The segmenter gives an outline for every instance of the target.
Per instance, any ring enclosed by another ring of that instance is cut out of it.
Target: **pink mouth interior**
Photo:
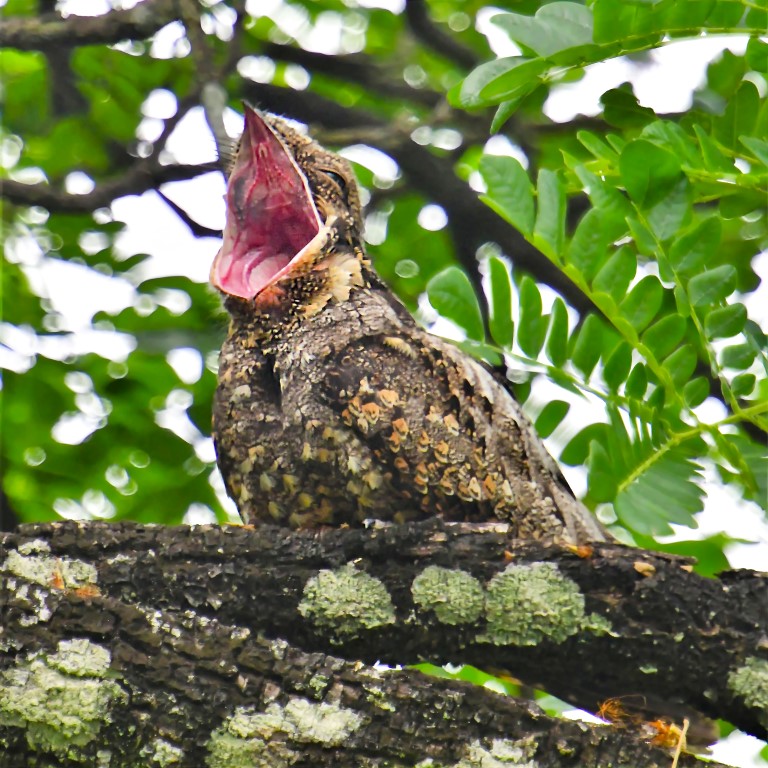
[[[272,282],[290,262],[320,231],[320,222],[306,181],[281,142],[256,111],[245,106],[245,127],[235,164],[228,182],[226,195],[227,213],[222,247],[214,262],[211,273],[211,282],[225,293],[247,299],[252,298]]]

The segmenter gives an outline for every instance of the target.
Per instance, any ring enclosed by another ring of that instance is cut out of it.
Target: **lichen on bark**
[[[395,612],[391,597],[382,581],[348,563],[342,567],[334,570],[323,570],[306,582],[298,612],[317,626],[326,629],[339,639],[347,639],[360,636],[362,632],[395,623]]]
[[[82,748],[96,740],[103,726],[111,721],[111,709],[128,698],[118,682],[108,677],[110,654],[107,649],[85,638],[59,642],[56,652],[35,651],[14,666],[0,673],[0,724],[25,728],[26,740],[32,749],[52,753],[63,759],[78,761],[84,759]]]
[[[428,566],[414,579],[411,589],[415,605],[423,609],[434,611],[436,617],[441,623],[455,625],[474,622],[482,615],[485,602],[484,586],[475,577],[463,570],[446,568],[438,566]]]
[[[528,646],[536,645],[545,640],[559,643],[580,630],[585,618],[585,600],[578,584],[562,575],[557,567],[550,563],[532,563],[527,565],[511,565],[491,579],[487,587],[486,604],[487,628],[478,639],[482,642]]]

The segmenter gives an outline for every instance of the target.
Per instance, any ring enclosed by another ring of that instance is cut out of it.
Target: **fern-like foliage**
[[[611,504],[620,524],[641,538],[671,532],[671,524],[695,526],[694,515],[703,508],[702,466],[712,461],[724,481],[738,485],[745,497],[765,505],[768,468],[762,437],[768,428],[768,358],[765,333],[749,316],[743,298],[759,283],[750,262],[767,245],[768,145],[768,103],[750,77],[768,71],[765,43],[757,38],[767,12],[733,2],[624,3],[600,0],[590,6],[559,1],[542,7],[533,17],[504,12],[493,19],[520,47],[524,55],[481,65],[453,91],[454,102],[467,108],[498,103],[496,128],[543,82],[608,56],[661,46],[672,29],[691,37],[703,30],[752,35],[744,60],[729,55],[709,67],[707,87],[721,91],[727,102],[722,110],[693,109],[682,119],[666,119],[639,105],[629,85],[604,93],[603,130],[578,131],[568,144],[543,153],[538,167],[526,170],[514,157],[483,155],[478,166],[487,190],[482,199],[576,284],[596,309],[579,320],[558,296],[545,314],[540,289],[530,277],[511,273],[505,260],[493,256],[485,261],[490,313],[487,338],[479,339],[477,300],[467,292],[469,282],[456,266],[441,273],[428,286],[435,307],[467,331],[468,338],[482,340],[484,355],[493,349],[512,365],[545,375],[563,388],[603,402],[604,418],[586,426],[563,446],[561,461],[588,467],[588,504]],[[566,401],[554,399],[538,415],[536,424],[542,436],[550,435],[572,410]],[[566,226],[566,212],[571,199],[586,196],[591,206],[573,227]],[[435,286],[452,284],[453,307],[435,297]],[[714,395],[725,408],[701,407]],[[621,40],[611,31],[622,28]]]

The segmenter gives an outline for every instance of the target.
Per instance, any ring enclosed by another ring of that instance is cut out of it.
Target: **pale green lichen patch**
[[[371,684],[362,686],[366,692],[365,700],[382,711],[394,712],[396,708],[389,695],[379,686]]]
[[[80,748],[96,739],[103,725],[111,721],[111,708],[117,703],[126,699],[126,694],[114,680],[105,679],[110,660],[109,650],[86,639],[59,642],[57,651],[51,655],[41,651],[32,654],[15,666],[0,673],[0,724],[25,728],[28,745],[34,750],[52,752],[62,758],[79,761],[82,755]]]
[[[47,543],[38,539],[21,545],[16,549],[9,552],[7,557],[0,567],[0,571],[4,571],[20,578],[50,587],[60,580],[64,588],[74,589],[97,583],[97,572],[95,567],[90,563],[65,557],[61,558],[53,556]]]
[[[111,656],[109,650],[84,638],[59,642],[57,652],[48,658],[48,663],[51,667],[69,675],[80,677],[103,677],[108,669],[111,662]]]
[[[742,698],[748,706],[763,711],[763,722],[768,723],[768,660],[755,657],[749,657],[744,665],[734,670],[729,674],[728,683],[730,690]]]
[[[327,747],[339,747],[362,725],[362,717],[355,711],[341,707],[337,704],[317,703],[295,697],[284,706],[273,702],[264,712],[258,712],[252,707],[239,707],[235,712],[212,736],[208,745],[207,765],[211,768],[286,768],[296,762],[302,755],[302,744],[317,744]]]
[[[319,627],[330,630],[338,637],[345,639],[358,636],[360,632],[395,623],[395,613],[391,598],[383,582],[363,571],[358,570],[351,563],[335,570],[323,570],[306,582],[298,612]]]
[[[488,748],[478,741],[472,742],[468,747],[466,756],[456,763],[455,768],[510,768],[514,766],[518,768],[537,768],[538,763],[531,759],[536,754],[536,741],[531,737],[519,740],[495,739]]]
[[[611,622],[605,617],[596,613],[591,613],[583,619],[582,628],[587,630],[598,636],[608,635],[613,637],[619,636],[614,632]]]
[[[535,563],[527,565],[511,565],[491,579],[487,587],[486,604],[487,628],[477,640],[497,644],[508,644],[526,646],[535,645],[544,640],[560,643],[581,629],[585,618],[585,600],[577,584],[561,574],[556,566],[550,563]]]
[[[415,605],[425,610],[433,610],[439,622],[446,624],[455,625],[474,622],[481,616],[485,602],[485,596],[482,584],[470,574],[462,570],[445,568],[437,566],[428,566],[414,579],[411,589]]]
[[[182,762],[184,755],[184,751],[180,748],[161,738],[157,738],[142,750],[142,757],[147,760],[146,765],[152,768],[167,768],[177,765]]]

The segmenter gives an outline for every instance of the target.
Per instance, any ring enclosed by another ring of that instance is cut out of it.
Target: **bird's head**
[[[362,226],[361,209],[356,181],[350,166],[343,158],[329,152],[280,117],[258,111],[246,105],[244,130],[238,145],[229,176],[226,197],[226,220],[222,246],[214,261],[211,272],[211,283],[225,294],[228,308],[237,314],[284,315],[311,315],[333,299],[346,300],[353,289],[365,284],[364,270],[366,266],[361,239]]]

